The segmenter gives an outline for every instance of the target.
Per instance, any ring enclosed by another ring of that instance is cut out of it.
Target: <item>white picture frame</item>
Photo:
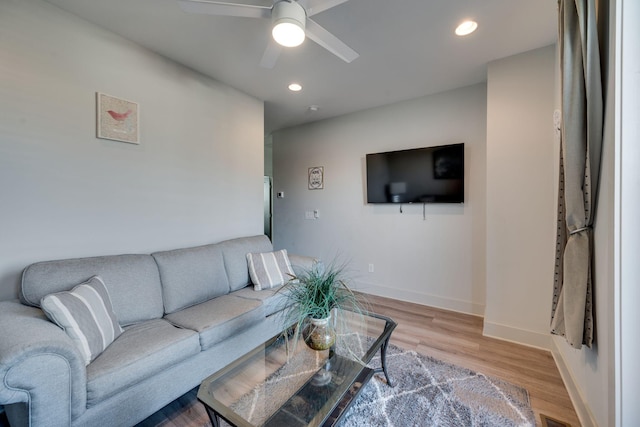
[[[139,144],[139,104],[135,102],[119,98],[102,93],[96,91],[97,131],[97,138],[112,140],[133,144]]]
[[[308,168],[308,190],[322,190],[324,187],[324,168],[321,166],[312,167]]]

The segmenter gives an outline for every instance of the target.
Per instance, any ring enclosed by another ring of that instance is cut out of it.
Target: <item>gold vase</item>
[[[309,318],[303,332],[303,338],[308,347],[314,350],[327,350],[335,343],[336,335],[330,321],[332,316],[329,317],[322,319]]]

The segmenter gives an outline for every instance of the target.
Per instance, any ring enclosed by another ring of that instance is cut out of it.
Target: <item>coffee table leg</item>
[[[390,379],[389,375],[388,374],[386,363],[386,353],[389,342],[389,338],[387,338],[384,342],[380,350],[381,352],[381,365],[382,365],[381,369],[375,370],[378,372],[382,371],[384,374],[387,381],[387,383],[390,387],[394,387],[394,385]]]
[[[220,419],[217,413],[209,408],[206,404],[205,406],[208,414],[213,427],[220,427]]]

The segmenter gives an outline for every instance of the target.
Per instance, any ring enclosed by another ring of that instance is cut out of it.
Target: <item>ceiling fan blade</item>
[[[298,0],[298,3],[303,6],[307,13],[307,17],[309,17],[322,12],[329,9],[346,2],[347,0]]]
[[[312,40],[346,62],[349,63],[359,57],[359,54],[352,49],[328,31],[311,19],[307,19],[306,26],[306,35]]]
[[[272,39],[271,38],[266,48],[262,58],[260,62],[260,67],[270,69],[274,67],[277,60],[283,48]]]
[[[178,0],[180,8],[184,11],[189,13],[218,15],[239,17],[262,18],[271,18],[271,7],[232,3],[200,0]]]

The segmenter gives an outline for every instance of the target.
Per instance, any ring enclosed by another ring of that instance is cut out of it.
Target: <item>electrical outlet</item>
[[[369,263],[368,268],[369,273],[373,273],[374,271],[374,265],[373,263]]]

